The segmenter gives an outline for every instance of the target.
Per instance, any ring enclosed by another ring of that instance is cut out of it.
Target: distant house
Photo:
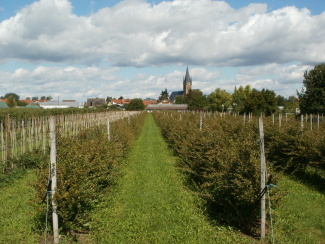
[[[132,99],[112,99],[111,101],[113,105],[125,105],[130,103]]]
[[[68,102],[52,101],[48,101],[46,102],[38,102],[39,106],[45,109],[60,108],[82,108],[84,107],[84,103],[82,102]]]
[[[144,99],[143,102],[145,106],[148,106],[150,104],[158,104],[157,100],[153,99]]]
[[[165,104],[161,103],[159,104],[149,104],[146,108],[146,109],[148,112],[160,110],[167,110],[180,111],[184,111],[188,109],[188,105],[186,104]]]
[[[87,101],[87,107],[92,107],[103,106],[101,105],[105,104],[105,99],[103,98],[88,98]]]

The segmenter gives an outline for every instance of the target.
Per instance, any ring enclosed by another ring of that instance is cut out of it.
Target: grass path
[[[94,217],[94,241],[98,243],[234,243],[238,242],[239,234],[233,232],[220,227],[217,229],[211,226],[197,206],[199,203],[198,198],[192,195],[189,191],[185,189],[182,183],[182,178],[175,168],[175,159],[172,155],[162,137],[151,115],[149,115],[146,121],[142,132],[135,146],[128,157],[127,162],[122,171],[122,176],[117,186],[114,191],[109,193],[107,201],[104,203],[101,209]],[[241,243],[247,242],[251,242],[252,240],[239,239]]]
[[[38,243],[38,236],[33,231],[34,226],[35,222],[33,221],[34,215],[34,208],[31,203],[35,194],[35,191],[32,185],[36,178],[35,172],[31,171],[27,171],[24,175],[12,181],[11,183],[1,187],[0,192],[0,243]]]

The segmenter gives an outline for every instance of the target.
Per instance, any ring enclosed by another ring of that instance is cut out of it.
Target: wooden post
[[[107,129],[108,137],[108,141],[110,141],[110,121],[108,117],[107,122]]]
[[[261,177],[261,192],[263,191],[265,187],[266,167],[265,157],[264,148],[264,136],[263,123],[263,119],[261,118],[259,118],[259,127],[260,147],[260,157]],[[261,238],[264,238],[265,236],[265,225],[266,221],[265,210],[265,194],[264,194],[261,199]]]
[[[303,114],[301,114],[301,130],[303,130]]]
[[[313,114],[311,114],[310,117],[310,129],[312,132],[312,126]]]
[[[279,113],[279,128],[281,128],[281,115],[283,114]]]
[[[320,117],[318,113],[317,118],[317,128],[319,131],[319,117]]]
[[[52,185],[51,189],[52,197],[52,214],[53,228],[54,242],[55,244],[59,243],[59,235],[58,220],[57,207],[55,197],[55,193],[57,185],[57,180],[56,159],[56,132],[55,128],[56,120],[55,116],[51,116],[50,119],[50,136],[51,148],[50,153],[51,171],[51,175]]]
[[[5,114],[5,120],[6,136],[6,159],[7,163],[10,157],[9,142],[10,138],[9,137],[9,114]]]
[[[202,112],[200,115],[200,131],[202,131]]]

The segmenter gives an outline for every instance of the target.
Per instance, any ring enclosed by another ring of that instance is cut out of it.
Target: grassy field
[[[278,183],[279,190],[284,196],[276,205],[273,211],[275,242],[278,243],[325,243],[325,195],[314,188],[306,186],[287,176],[284,176]]]
[[[32,205],[32,202],[35,195],[35,191],[32,185],[36,178],[36,176],[33,171],[15,171],[1,180],[0,191],[0,243],[38,243],[39,237],[35,230],[35,226],[37,226],[35,213],[35,209]]]

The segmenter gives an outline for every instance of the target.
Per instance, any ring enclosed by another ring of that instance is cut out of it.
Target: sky
[[[170,0],[166,1],[152,0],[38,0],[0,0],[0,96],[13,92],[19,95],[21,99],[37,96],[51,96],[55,99],[84,102],[89,98],[123,97],[128,98],[158,98],[162,90],[167,89],[169,93],[181,90],[187,66],[193,81],[192,88],[197,89],[208,95],[216,89],[220,88],[232,93],[236,87],[249,85],[256,90],[267,89],[285,97],[294,96],[302,89],[304,72],[325,61],[325,0],[239,0],[216,1],[212,0]]]

